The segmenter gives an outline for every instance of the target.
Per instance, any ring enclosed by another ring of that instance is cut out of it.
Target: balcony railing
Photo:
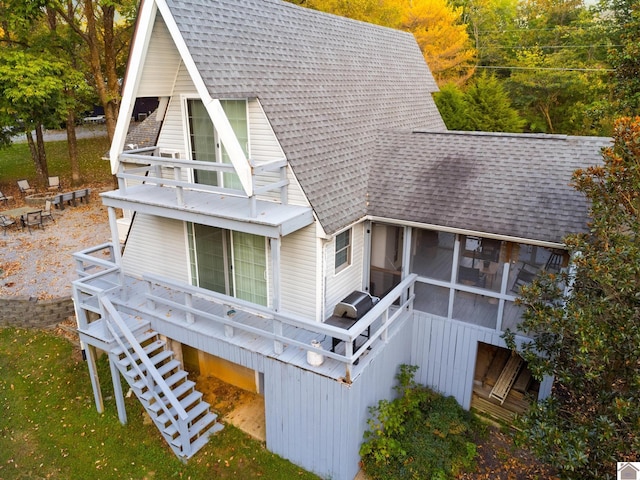
[[[189,180],[194,177],[194,170],[209,172],[236,173],[232,164],[183,159],[173,157],[163,156],[163,150],[156,146],[128,150],[120,154],[117,176],[120,190],[126,194],[127,181],[134,185],[141,183],[151,185],[174,187],[177,205],[181,207],[185,206],[183,193],[185,189],[190,189],[250,199],[251,217],[256,217],[256,203],[257,197],[275,192],[279,194],[281,204],[287,204],[287,190],[288,182],[286,170],[287,162],[285,158],[264,162],[255,162],[249,159],[251,166],[252,190],[250,196],[242,190],[196,183]],[[278,181],[265,180],[265,174],[278,174]],[[131,164],[138,164],[140,167],[131,167]]]
[[[118,288],[125,285],[114,285],[122,278],[115,264],[112,268],[81,278],[74,282],[75,297],[79,307],[96,312],[99,306],[98,297],[108,295],[114,305],[138,310],[140,315],[165,319],[170,311],[171,322],[190,330],[196,323],[199,329],[205,327],[221,332],[221,338],[232,339],[243,334],[249,334],[271,343],[271,353],[280,357],[288,349],[301,349],[306,352],[312,351],[343,364],[345,382],[351,382],[353,366],[368,350],[377,348],[386,343],[390,329],[395,323],[411,314],[413,307],[415,275],[410,276],[400,283],[349,329],[345,329],[299,318],[239,299],[155,275],[147,274],[138,283],[144,289]],[[344,354],[312,346],[310,341],[324,336],[344,343]],[[95,257],[84,252],[75,253],[76,260],[89,269]],[[89,322],[85,316],[81,315],[80,330],[87,329]],[[365,338],[365,342],[354,348],[356,340]],[[369,333],[368,338],[362,336],[367,329]],[[111,335],[105,330],[103,335]],[[130,298],[122,298],[125,294]]]

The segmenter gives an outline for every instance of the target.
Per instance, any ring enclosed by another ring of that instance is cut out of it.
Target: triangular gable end
[[[141,6],[128,65],[127,72],[116,129],[110,152],[112,173],[116,174],[118,162],[118,155],[123,149],[128,128],[139,87],[144,74],[145,60],[149,50],[149,45],[156,20],[157,14],[159,12],[174,42],[176,48],[207,111],[236,171],[245,192],[250,197],[253,193],[253,186],[251,176],[251,167],[218,99],[211,98],[194,61],[191,56],[167,5],[163,0],[143,0]],[[175,79],[175,74],[170,78]]]

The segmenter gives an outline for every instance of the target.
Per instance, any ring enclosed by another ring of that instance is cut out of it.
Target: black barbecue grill
[[[368,292],[354,291],[337,304],[334,309],[333,315],[324,322],[327,324],[345,329],[350,328],[370,310],[379,300],[379,298],[371,296]],[[340,339],[332,338],[332,347],[331,351],[334,352],[336,347],[341,341]],[[366,335],[363,331],[362,336],[369,338],[370,332],[370,325],[366,330]],[[354,339],[353,344],[353,351],[356,351],[356,342]]]

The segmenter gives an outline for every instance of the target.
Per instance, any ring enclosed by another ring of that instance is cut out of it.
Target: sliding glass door
[[[265,238],[260,236],[196,224],[188,224],[192,282],[197,286],[262,305],[267,306],[268,302],[267,293],[267,268]]]
[[[213,123],[204,105],[200,99],[187,99],[187,111],[191,157],[195,160],[230,164],[231,161],[215,130]],[[221,104],[246,157],[248,157],[248,144],[249,140],[247,116],[247,102],[243,100],[221,100]],[[242,189],[237,173],[221,173],[216,171],[194,170],[194,181],[197,183],[235,189]]]

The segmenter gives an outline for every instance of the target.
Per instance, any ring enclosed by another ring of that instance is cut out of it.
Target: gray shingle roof
[[[381,130],[419,128],[444,131],[444,124],[430,94],[438,89],[412,35],[303,8],[276,0],[166,0],[211,96],[215,98],[258,97],[302,187],[325,230],[331,234],[366,214],[365,199],[369,162],[374,153]]]
[[[601,148],[610,144],[610,139],[597,137],[575,137],[555,135],[527,135],[468,132],[438,132],[426,133],[394,132],[380,137],[380,146],[372,166],[370,177],[370,214],[378,216],[551,242],[561,242],[565,234],[585,231],[587,222],[587,203],[584,196],[569,186],[572,174],[576,169],[602,162]]]

